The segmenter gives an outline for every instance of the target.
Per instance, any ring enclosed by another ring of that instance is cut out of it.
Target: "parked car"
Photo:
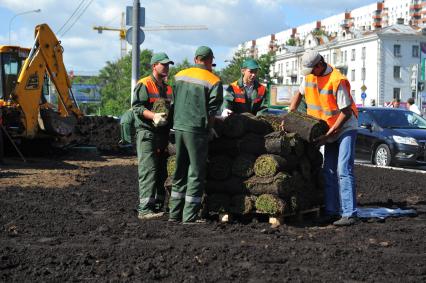
[[[420,116],[408,110],[392,108],[370,107],[359,107],[358,132],[356,146],[356,158],[368,160],[377,165],[381,166],[426,164],[426,120]]]

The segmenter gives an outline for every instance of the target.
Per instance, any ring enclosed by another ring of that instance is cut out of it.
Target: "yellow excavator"
[[[63,60],[63,47],[47,24],[42,24],[35,27],[35,41],[33,47],[29,49],[16,46],[0,46],[0,108],[2,113],[3,127],[14,138],[23,138],[28,139],[66,136],[73,133],[78,118],[83,116],[72,93],[71,86]],[[50,94],[48,85],[49,81],[55,86],[57,93],[57,105],[50,103],[47,98]]]

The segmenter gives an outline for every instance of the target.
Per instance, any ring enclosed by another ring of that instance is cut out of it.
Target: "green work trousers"
[[[164,183],[167,177],[167,153],[165,150],[168,143],[168,134],[164,133],[160,134],[147,130],[139,130],[137,133],[137,146],[138,168],[139,194],[139,206],[138,211],[142,214],[151,213],[157,210],[161,210],[164,203],[165,193]]]
[[[132,142],[132,129],[133,125],[130,123],[123,123],[119,126],[121,126],[121,139],[123,143],[124,144],[131,144]]]
[[[175,133],[176,155],[176,168],[173,178],[172,189],[169,202],[170,214],[170,219],[181,220],[184,222],[192,222],[197,219],[200,208],[205,185],[206,165],[208,150],[208,134],[194,133],[176,130]]]

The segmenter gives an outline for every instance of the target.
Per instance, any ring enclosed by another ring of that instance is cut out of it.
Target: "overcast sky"
[[[165,51],[173,61],[180,62],[187,57],[191,61],[198,45],[208,45],[213,49],[219,69],[225,65],[225,60],[232,58],[234,48],[240,43],[293,27],[375,2],[370,0],[330,0],[326,1],[308,0],[155,0],[147,1],[141,0],[141,5],[146,9],[146,26],[173,25],[206,25],[209,30],[199,31],[168,31],[146,32],[145,40],[141,47],[150,49],[156,52]],[[72,70],[77,74],[94,74],[105,65],[105,61],[116,61],[120,56],[120,44],[118,32],[104,32],[100,34],[93,30],[93,26],[98,25],[120,27],[121,12],[125,11],[125,7],[133,4],[133,0],[74,0],[68,1],[60,0],[0,0],[0,45],[9,43],[9,27],[11,23],[10,34],[12,44],[28,47],[32,46],[35,25],[46,22],[58,36],[64,48],[64,58],[67,69]],[[17,16],[11,21],[16,14],[35,9],[41,9],[41,13],[30,13]],[[69,19],[80,4],[81,6],[77,13]],[[60,30],[67,21],[67,25]],[[86,6],[85,12],[81,13]]]

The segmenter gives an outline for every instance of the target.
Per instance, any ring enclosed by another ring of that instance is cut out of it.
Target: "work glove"
[[[155,113],[153,118],[153,122],[155,127],[160,127],[166,125],[168,123],[167,118],[167,117],[166,113]]]
[[[219,137],[217,133],[214,129],[215,128],[210,128],[209,131],[208,137],[208,141],[212,141],[214,138],[218,138]]]
[[[233,115],[233,111],[229,109],[227,109],[225,108],[222,112],[221,117],[225,118],[231,115],[232,113]]]

